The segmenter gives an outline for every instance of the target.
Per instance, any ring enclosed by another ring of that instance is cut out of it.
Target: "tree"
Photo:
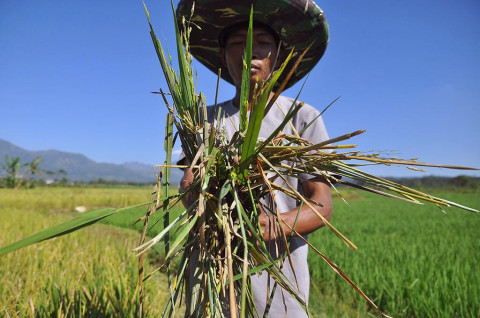
[[[62,177],[59,181],[60,184],[64,186],[68,184],[68,178],[66,177],[67,173],[64,169],[59,169],[57,172],[57,174],[61,175]]]
[[[20,182],[18,183],[16,188],[20,187],[22,183],[21,181],[25,180],[25,179],[28,175],[29,177],[26,181],[26,187],[28,188],[30,185],[31,176],[37,175],[38,176],[43,176],[43,173],[44,169],[38,167],[41,161],[41,157],[37,155],[32,162],[26,163],[27,167],[27,168],[22,174],[20,177]]]
[[[41,161],[41,157],[37,156],[33,161],[24,163],[20,163],[20,156],[10,158],[7,154],[5,157],[5,164],[1,165],[3,170],[6,172],[5,182],[7,187],[16,189],[20,188],[24,181],[27,176],[33,176],[35,175],[42,176],[44,169],[40,168],[39,165]],[[27,188],[30,184],[30,177],[27,180]],[[25,167],[27,167],[23,172],[19,172]]]
[[[10,158],[7,154],[5,157],[5,164],[2,164],[2,169],[6,172],[7,176],[5,178],[5,182],[7,187],[12,188],[17,188],[18,185],[21,184],[21,180],[19,176],[20,172],[21,169],[27,165],[29,164],[27,163],[20,164],[20,158],[19,156]]]

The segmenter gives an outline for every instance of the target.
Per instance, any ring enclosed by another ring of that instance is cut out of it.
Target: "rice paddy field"
[[[478,268],[480,261],[480,215],[451,208],[444,213],[435,206],[419,206],[349,190],[342,192],[349,203],[334,199],[334,215],[331,221],[359,247],[358,251],[350,250],[326,228],[310,235],[310,241],[345,271],[355,283],[388,314],[395,317],[480,317],[480,272]],[[133,317],[138,314],[137,259],[131,251],[138,243],[140,224],[135,228],[128,226],[145,211],[140,208],[131,216],[115,215],[89,228],[3,256],[0,260],[0,317]],[[76,216],[75,207],[83,205],[90,209],[105,207],[119,207],[149,201],[151,189],[136,187],[122,188],[40,188],[25,190],[0,189],[0,247],[40,230]],[[379,317],[365,305],[365,301],[342,280],[317,256],[311,252],[309,262],[311,272],[310,307],[312,317]],[[165,275],[160,272],[146,283],[146,313],[148,317],[159,317],[168,296]],[[461,192],[430,190],[431,193],[475,208],[480,208],[480,190]],[[162,261],[159,247],[156,252],[149,253],[147,273]],[[149,235],[155,235],[161,226],[152,228]],[[176,316],[183,315],[180,309]]]
[[[447,209],[445,214],[435,206],[414,206],[406,202],[397,201],[369,194],[353,192],[346,196],[349,206],[339,200],[335,202],[332,222],[359,247],[358,251],[349,250],[329,232],[323,229],[317,232],[309,238],[328,257],[336,262],[379,307],[394,317],[480,317],[480,271],[478,265],[480,261],[480,215],[453,208]],[[312,278],[310,304],[313,312],[322,317],[366,317],[367,313],[364,301],[352,291],[351,287],[339,279],[323,262],[319,257],[311,253],[309,262]],[[480,208],[480,196],[478,191],[464,193],[429,191],[433,194],[474,207]]]

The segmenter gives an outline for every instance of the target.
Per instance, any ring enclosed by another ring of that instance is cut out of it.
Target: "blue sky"
[[[312,72],[301,95],[301,99],[321,110],[339,95],[341,99],[323,115],[331,138],[363,128],[368,132],[351,140],[364,152],[380,152],[401,158],[419,157],[420,161],[480,167],[480,40],[480,4],[477,0],[371,1],[316,1],[324,10],[330,26],[331,40],[324,57]],[[0,138],[30,150],[53,149],[84,154],[96,161],[118,163],[133,161],[154,164],[163,162],[163,139],[165,108],[160,97],[150,93],[166,86],[148,31],[148,26],[141,1],[21,1],[5,0],[0,2]],[[157,35],[171,54],[175,55],[170,0],[146,1]],[[367,170],[383,176],[457,175],[465,172],[440,169],[428,169],[427,173],[413,172],[404,168],[376,167]],[[208,103],[213,101],[216,77],[195,61],[194,66],[198,74],[198,89],[206,94]],[[224,81],[221,85],[221,101],[233,97],[234,88]],[[286,91],[285,95],[295,96],[300,88],[299,83]],[[469,172],[465,174],[480,176],[480,172]]]

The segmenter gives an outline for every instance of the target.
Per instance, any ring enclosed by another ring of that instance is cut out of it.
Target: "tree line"
[[[37,156],[30,162],[25,162],[21,163],[21,159],[19,156],[15,156],[10,157],[6,154],[4,161],[1,165],[1,169],[5,174],[5,176],[0,184],[0,186],[5,186],[3,187],[18,189],[22,187],[27,188],[31,188],[34,184],[34,180],[39,180],[37,178],[49,176],[49,177],[60,176],[61,178],[60,182],[69,182],[66,178],[67,173],[64,169],[60,169],[56,172],[42,168],[39,166],[41,162],[41,156]]]
[[[0,188],[4,187],[17,189],[22,188],[30,188],[37,185],[42,186],[47,185],[46,179],[54,180],[55,185],[62,186],[66,186],[72,184],[77,185],[96,186],[135,185],[142,185],[146,183],[126,182],[122,182],[114,180],[106,180],[100,177],[96,181],[82,182],[70,182],[67,178],[67,173],[63,168],[56,171],[48,170],[40,167],[41,160],[41,156],[37,156],[30,162],[21,162],[21,158],[17,156],[10,157],[6,155],[3,163],[0,164],[4,177],[0,179]],[[475,189],[480,188],[480,177],[476,177],[461,175],[454,177],[429,176],[419,177],[397,178],[386,178],[392,181],[413,188],[452,188]]]

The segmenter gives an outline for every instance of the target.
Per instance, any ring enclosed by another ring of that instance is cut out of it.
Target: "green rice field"
[[[421,206],[364,193],[353,192],[348,200],[349,206],[339,200],[335,201],[332,223],[358,246],[358,251],[349,250],[342,242],[326,229],[318,231],[309,237],[312,243],[344,270],[357,285],[386,313],[395,317],[480,317],[480,271],[478,265],[480,261],[480,215],[454,208],[447,208],[444,213],[434,205]],[[356,294],[350,286],[339,278],[317,255],[310,253],[309,263],[312,277],[310,305],[312,312],[321,317],[367,317],[367,309],[364,300]],[[480,208],[480,192],[458,193],[449,192],[440,193],[431,190],[435,195],[476,208]]]
[[[137,259],[131,251],[139,242],[138,231],[101,224],[97,224],[86,229],[58,238],[37,244],[0,257],[0,317],[138,317]],[[25,190],[0,189],[0,247],[40,230],[67,220],[79,215],[74,211],[76,206],[85,205],[89,210],[107,206],[119,207],[149,200],[151,190],[147,188],[113,188],[105,189],[83,188],[38,188]],[[165,276],[161,274],[153,277],[146,286],[145,310],[148,317],[158,317],[162,312],[168,296]],[[149,258],[147,262],[158,262],[157,258]]]
[[[446,214],[434,206],[418,206],[356,191],[342,191],[349,205],[338,199],[334,201],[333,224],[358,246],[358,251],[350,250],[327,229],[320,230],[310,236],[310,241],[344,270],[357,285],[388,314],[395,317],[480,317],[480,272],[477,267],[480,262],[480,215],[452,208],[446,210]],[[145,212],[141,207],[130,216],[115,215],[106,219],[102,223],[69,235],[28,247],[0,258],[0,317],[134,317],[138,314],[137,259],[131,251],[138,242],[140,225],[133,229],[128,229],[130,224]],[[40,230],[79,215],[74,210],[76,206],[83,205],[90,209],[125,206],[149,200],[151,188],[130,187],[126,188],[43,188],[23,190],[0,189],[0,247]],[[312,317],[379,317],[353,289],[336,275],[320,257],[310,252],[309,264],[312,278],[309,304]],[[161,271],[146,283],[145,308],[148,317],[159,317],[168,296],[165,275]],[[462,193],[456,192],[437,192],[432,190],[433,194],[476,208],[480,208],[479,190]],[[150,253],[147,272],[156,268],[161,261],[161,252]],[[149,235],[156,234],[161,227],[153,227]],[[182,317],[181,309],[176,313]]]

